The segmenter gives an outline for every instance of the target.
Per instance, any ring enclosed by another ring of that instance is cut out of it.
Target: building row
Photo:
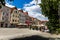
[[[41,21],[35,18],[29,16],[28,13],[29,12],[25,12],[22,10],[17,10],[17,8],[15,7],[9,8],[11,7],[3,6],[3,4],[1,9],[0,7],[0,27],[8,27],[6,28],[15,27],[26,27],[24,26],[21,25],[25,25],[34,25],[32,24],[37,25],[45,24],[46,21]],[[25,26],[27,27],[29,26]]]

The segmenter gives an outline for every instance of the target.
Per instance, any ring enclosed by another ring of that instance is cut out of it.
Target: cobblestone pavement
[[[52,38],[53,37],[54,38],[59,37],[60,39],[60,35],[51,35],[51,34],[38,31],[34,30],[31,30],[27,28],[0,28],[0,40],[6,40],[16,38],[28,37],[29,36],[36,35],[48,38],[51,37]]]

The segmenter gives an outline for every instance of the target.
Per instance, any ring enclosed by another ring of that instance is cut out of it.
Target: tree
[[[38,5],[40,5],[42,10],[42,14],[48,17],[49,21],[47,24],[47,26],[51,28],[52,26],[52,30],[57,31],[55,30],[60,28],[59,21],[58,9],[58,5],[60,0],[41,0],[41,4]]]

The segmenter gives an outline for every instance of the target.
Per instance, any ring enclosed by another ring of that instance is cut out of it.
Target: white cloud
[[[38,0],[38,4],[42,3],[41,2],[41,0]]]
[[[48,18],[41,14],[36,12],[29,12],[29,16],[36,18],[40,20],[48,20]]]
[[[24,4],[24,6],[30,6],[37,3],[36,2],[35,0],[32,1],[28,4]]]
[[[35,0],[32,1],[28,4],[24,4],[23,10],[24,9],[23,11],[25,12],[28,11],[29,15],[30,16],[31,16],[40,20],[48,20],[48,18],[43,15],[42,15],[40,6],[35,4],[37,3],[36,2]],[[5,4],[5,5],[11,8],[16,7],[12,5],[11,5],[8,3]],[[38,0],[38,3],[37,4],[42,3],[41,2],[41,0]],[[21,10],[19,7],[18,10]],[[34,3],[35,5],[33,5]]]
[[[37,14],[37,17],[36,18],[40,20],[48,20],[48,17],[45,17],[45,16],[41,14]]]
[[[5,0],[6,3],[5,6],[12,8],[16,6],[10,5],[12,2],[8,2],[8,0]]]
[[[37,0],[34,0],[32,1],[28,4],[24,4],[24,6],[30,6],[34,4],[37,5],[35,4],[40,4],[41,2],[41,0],[35,1]]]
[[[23,8],[27,11],[39,12],[41,12],[41,9],[39,5],[34,5],[29,7],[25,7]]]
[[[41,3],[41,0],[33,0],[33,1],[29,3],[31,4],[37,4]]]
[[[29,3],[31,4],[36,4],[36,1],[34,0],[31,2]]]
[[[21,8],[16,8],[19,10],[21,10]]]
[[[29,16],[31,16],[40,20],[48,20],[48,18],[43,15],[42,15],[40,6],[38,5],[36,5],[30,6],[36,2],[34,0],[28,4],[25,4],[24,8],[26,12],[27,10],[29,14]],[[38,3],[41,3],[41,1],[39,0],[40,2]]]
[[[11,5],[8,3],[5,4],[5,6],[12,8],[16,6]]]

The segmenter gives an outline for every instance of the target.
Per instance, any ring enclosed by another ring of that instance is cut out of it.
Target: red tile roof
[[[28,15],[28,12],[22,12],[26,15]]]
[[[18,10],[18,11],[23,13],[23,10]]]

